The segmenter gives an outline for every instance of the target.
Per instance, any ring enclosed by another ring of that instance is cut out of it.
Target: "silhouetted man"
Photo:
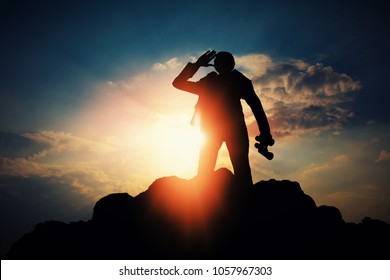
[[[243,184],[249,186],[253,185],[252,177],[248,158],[249,146],[249,139],[242,107],[240,100],[244,99],[250,107],[254,115],[258,125],[263,143],[265,143],[272,138],[269,125],[261,103],[253,88],[252,82],[241,73],[234,69],[235,63],[233,55],[227,52],[206,51],[195,63],[188,63],[181,73],[177,76],[173,82],[173,86],[179,89],[196,94],[200,97],[195,108],[200,117],[200,123],[201,129],[206,138],[200,152],[198,172],[198,176],[202,177],[210,175],[214,170],[219,150],[224,141],[225,142],[229,153],[234,170],[235,177]],[[188,80],[197,72],[200,67],[213,66],[208,63],[215,58],[214,65],[217,72],[213,71],[197,82],[192,82]]]

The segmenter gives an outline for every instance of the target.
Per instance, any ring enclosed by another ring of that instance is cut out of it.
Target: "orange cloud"
[[[302,175],[303,178],[310,176],[314,176],[313,175],[318,178],[320,173],[331,170],[339,169],[344,166],[348,165],[348,163],[350,160],[349,156],[345,154],[341,154],[334,157],[329,161],[319,164],[313,164],[303,170]]]

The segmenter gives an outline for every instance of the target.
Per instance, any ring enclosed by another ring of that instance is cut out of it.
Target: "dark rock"
[[[114,224],[123,222],[127,221],[131,213],[131,206],[134,198],[127,193],[114,193],[116,194],[111,194],[104,197],[99,200],[95,205],[93,211],[92,222],[100,224]]]
[[[317,212],[317,219],[320,224],[328,226],[340,225],[345,223],[343,219],[340,211],[337,207],[323,205],[318,207]]]

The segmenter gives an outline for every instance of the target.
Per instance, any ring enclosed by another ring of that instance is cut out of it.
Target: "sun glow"
[[[199,150],[204,140],[204,136],[200,131],[199,127],[190,126],[188,123],[183,123],[176,121],[181,118],[174,117],[171,121],[164,120],[154,125],[149,131],[144,134],[145,138],[144,141],[149,143],[149,152],[155,155],[153,159],[155,168],[167,175],[174,175],[185,178],[189,178],[196,175],[199,155]],[[154,135],[147,136],[145,135],[152,133]]]
[[[181,92],[173,88],[171,82],[180,70],[176,69],[170,69],[162,70],[158,68],[149,70],[120,81],[110,81],[97,87],[96,92],[91,92],[91,96],[81,107],[79,113],[70,120],[68,130],[81,137],[106,144],[114,149],[108,154],[101,153],[98,157],[90,159],[98,164],[105,174],[119,186],[131,186],[134,190],[129,192],[136,194],[141,191],[157,178],[174,175],[186,179],[190,179],[196,176],[198,167],[199,151],[204,139],[199,127],[191,125],[191,117],[197,100],[197,96]]]
[[[169,182],[168,184],[156,186],[149,189],[152,205],[162,216],[167,218],[177,226],[179,230],[188,237],[207,237],[209,231],[216,225],[215,221],[215,217],[223,215],[224,211],[224,202],[228,184],[226,175],[222,171],[204,179],[197,177],[191,180],[186,180],[171,178],[166,178],[164,182]]]

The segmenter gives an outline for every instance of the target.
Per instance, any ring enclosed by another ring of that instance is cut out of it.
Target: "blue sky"
[[[171,82],[185,64],[208,49],[227,50],[235,55],[238,68],[250,77],[269,117],[276,140],[275,161],[265,161],[252,148],[250,156],[254,180],[275,178],[299,181],[304,190],[319,203],[338,206],[347,221],[359,222],[365,215],[390,222],[389,164],[390,160],[388,96],[389,33],[386,28],[389,7],[382,1],[155,1],[136,3],[132,1],[2,1],[0,5],[0,62],[0,177],[1,223],[4,230],[1,237],[1,251],[37,223],[49,219],[70,221],[90,218],[93,205],[98,198],[111,192],[127,192],[134,195],[144,190],[158,177],[173,175],[190,178],[196,170],[197,155],[196,128],[188,126],[196,100],[171,87]],[[221,151],[219,165],[230,167],[225,151]],[[248,111],[247,120],[251,136],[255,136],[251,116]],[[176,159],[167,165],[166,158]]]

